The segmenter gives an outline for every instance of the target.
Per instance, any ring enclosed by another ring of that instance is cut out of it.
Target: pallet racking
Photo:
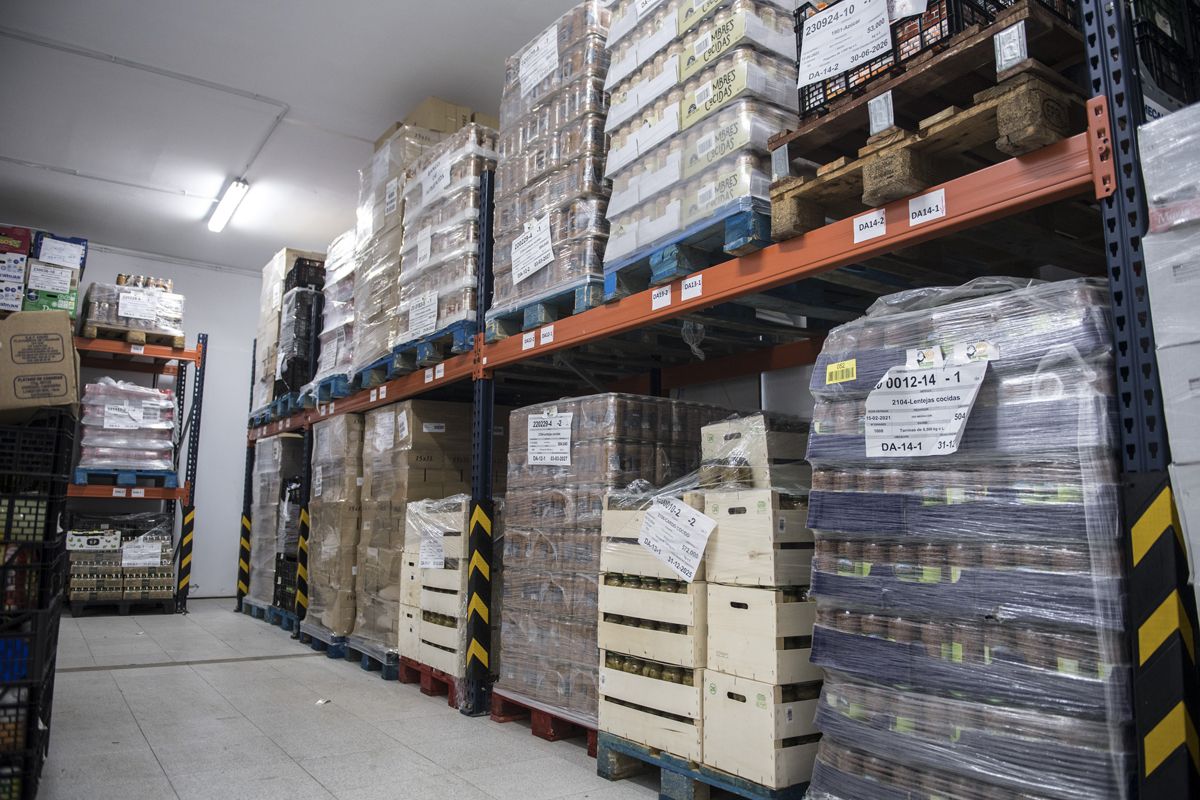
[[[1195,678],[1195,610],[1187,584],[1187,563],[1166,471],[1169,459],[1140,241],[1146,229],[1146,198],[1138,165],[1137,126],[1144,122],[1131,18],[1127,4],[1080,0],[1080,15],[1089,84],[1085,130],[1061,141],[930,187],[922,195],[944,191],[944,217],[910,225],[907,198],[882,206],[887,224],[883,235],[856,244],[852,218],[840,219],[747,256],[732,258],[688,276],[488,344],[483,319],[491,297],[490,270],[480,269],[478,329],[472,352],[451,357],[440,364],[248,431],[248,442],[287,431],[304,430],[327,415],[360,411],[430,392],[461,391],[469,380],[475,405],[469,591],[474,597],[468,627],[468,662],[461,710],[467,714],[485,714],[490,705],[488,610],[492,507],[491,430],[497,392],[518,403],[563,394],[575,387],[660,394],[682,386],[814,362],[825,329],[859,315],[873,297],[913,285],[928,285],[987,274],[987,258],[972,262],[971,251],[982,242],[1010,241],[1004,264],[1029,263],[1038,247],[1021,247],[1021,237],[1042,237],[1036,243],[1059,243],[1046,220],[1082,214],[1094,237],[1084,244],[1111,287],[1122,444],[1126,554],[1130,570],[1129,611],[1133,626],[1135,723],[1139,754],[1138,797],[1183,798],[1200,794],[1200,765],[1194,725],[1200,705]],[[482,204],[480,264],[491,265],[491,208]],[[708,358],[698,362],[693,355],[696,333],[702,329]],[[804,329],[778,320],[780,316],[807,317]],[[241,566],[248,564],[248,538],[243,530]]]

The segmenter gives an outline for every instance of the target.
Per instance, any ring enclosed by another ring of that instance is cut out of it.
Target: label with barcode
[[[393,214],[397,211],[399,202],[399,178],[393,178],[386,183],[385,192],[385,216],[389,216]]]
[[[417,248],[416,265],[419,269],[429,263],[431,256],[431,247],[432,231],[430,226],[426,226],[418,232],[417,239]]]
[[[825,385],[831,385],[853,381],[857,379],[856,359],[850,359],[827,365]]]
[[[712,45],[712,36],[711,32],[707,32],[697,38],[693,47],[693,52],[697,54],[702,54],[708,51]]]
[[[709,83],[702,86],[696,91],[695,100],[695,104],[698,106],[704,106],[711,99],[713,92],[713,83]]]
[[[543,80],[556,71],[559,62],[558,39],[558,25],[553,25],[540,35],[520,56],[518,74],[522,94],[526,95],[533,91]]]
[[[703,135],[698,141],[696,146],[698,155],[703,158],[707,156],[716,146],[717,142],[716,132]]]
[[[715,202],[716,198],[717,185],[716,182],[710,182],[698,190],[697,195],[697,205],[702,209],[707,209]]]

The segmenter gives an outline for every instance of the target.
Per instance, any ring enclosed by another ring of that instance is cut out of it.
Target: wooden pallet
[[[345,657],[347,661],[358,662],[362,670],[378,672],[383,680],[398,680],[399,672],[399,655],[394,651],[389,651],[370,641],[352,635],[347,638],[346,652]]]
[[[178,474],[175,470],[134,470],[75,468],[73,483],[77,485],[111,485],[121,487],[153,487],[173,489],[179,487]]]
[[[950,107],[919,122],[914,132],[893,128],[871,137],[855,159],[840,158],[820,168],[815,176],[785,178],[772,185],[772,234],[779,239],[791,238],[824,225],[827,218],[841,219],[871,207],[878,207],[978,169],[981,162],[992,163],[1018,156],[1063,139],[1084,126],[1084,102],[1047,68],[1038,65],[975,95],[972,104],[964,108]]]
[[[402,684],[410,684],[417,683],[422,694],[433,697],[446,696],[448,705],[452,708],[458,709],[456,687],[457,679],[446,673],[407,657],[399,656],[397,681]]]
[[[765,203],[756,200],[749,203],[739,203],[735,208],[695,224],[681,232],[669,242],[640,250],[605,267],[604,284],[604,301],[609,302],[644,290],[651,286],[667,283],[736,256],[747,255],[771,244],[771,223],[769,209]]]
[[[906,128],[952,104],[967,104],[974,95],[1021,67],[1015,67],[1003,76],[997,76],[993,35],[1023,21],[1028,55],[1062,73],[1083,63],[1085,56],[1083,37],[1077,26],[1045,7],[1040,0],[1018,0],[999,13],[991,25],[971,25],[955,36],[901,64],[888,73],[831,102],[823,114],[805,119],[796,130],[779,134],[770,140],[771,150],[786,146],[790,159],[803,159],[822,164],[842,156],[853,155],[869,138],[868,101],[890,91],[897,124]]]
[[[325,653],[330,659],[344,659],[346,655],[346,637],[335,635],[330,631],[322,626],[306,621],[300,621],[299,626],[299,632],[298,637],[301,643],[309,645],[312,650]]]
[[[176,610],[176,599],[174,597],[163,599],[128,600],[104,599],[85,601],[70,601],[70,612],[72,617],[80,617],[85,615],[89,609],[106,608],[115,609],[117,614],[121,616],[127,616],[134,612],[154,610],[164,614],[174,614]]]
[[[601,305],[603,300],[603,282],[588,277],[582,285],[572,287],[515,308],[498,313],[489,313],[485,329],[486,342],[491,343],[544,326],[564,317],[575,315]]]
[[[109,326],[97,323],[85,323],[81,329],[81,336],[85,338],[97,339],[120,340],[132,345],[144,345],[148,344],[159,345],[179,349],[185,349],[185,337],[181,335],[175,335],[136,330],[115,326]]]
[[[621,780],[656,768],[660,770],[660,783],[659,796],[661,800],[709,800],[711,789],[719,789],[749,800],[802,800],[807,792],[807,783],[780,789],[773,789],[706,766],[675,757],[663,752],[601,731],[598,738],[597,775],[611,781]]]
[[[464,320],[450,325],[431,334],[397,346],[393,351],[395,359],[394,369],[397,374],[407,374],[420,369],[436,365],[452,355],[470,352],[473,348],[476,331],[476,323],[471,320]]]
[[[491,700],[490,718],[493,722],[504,723],[530,718],[532,734],[547,741],[557,741],[585,736],[587,740],[587,751],[590,756],[597,757],[597,729],[527,704],[493,689]]]

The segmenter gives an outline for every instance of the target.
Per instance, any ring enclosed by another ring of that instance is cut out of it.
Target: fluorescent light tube
[[[249,185],[245,180],[237,179],[230,183],[221,197],[208,222],[208,229],[213,232],[221,232],[226,226],[239,206],[249,189]]]

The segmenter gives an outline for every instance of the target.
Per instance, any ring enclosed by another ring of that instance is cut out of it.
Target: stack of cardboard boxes
[[[0,226],[0,312],[28,310],[65,310],[73,318],[76,313],[79,285],[87,260],[88,240],[77,237],[67,237],[15,226]]]
[[[308,548],[309,598],[308,617],[340,637],[352,632],[355,620],[355,576],[358,553],[360,516],[360,489],[363,478],[362,460],[364,419],[360,414],[345,414],[315,423],[309,505],[310,533]]]

